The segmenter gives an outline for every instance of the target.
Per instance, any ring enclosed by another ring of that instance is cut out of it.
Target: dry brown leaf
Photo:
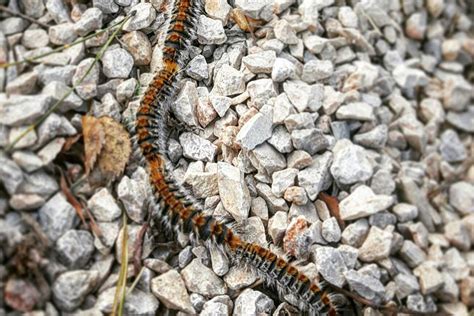
[[[84,143],[84,147],[85,155],[84,162],[86,174],[88,174],[93,168],[96,162],[98,157],[101,152],[105,142],[105,132],[100,120],[92,116],[82,116],[82,123]]]
[[[318,198],[322,200],[327,205],[331,215],[335,217],[342,231],[345,227],[345,223],[342,219],[340,215],[339,202],[336,197],[334,197],[323,192],[319,192]]]
[[[97,165],[102,175],[107,178],[114,179],[121,174],[122,174],[129,159],[131,151],[131,144],[129,134],[122,125],[114,120],[112,117],[103,117],[99,118],[99,121],[105,134],[105,142],[99,155]]]

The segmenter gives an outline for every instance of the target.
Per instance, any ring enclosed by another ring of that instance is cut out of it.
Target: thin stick
[[[47,29],[50,27],[50,26],[44,23],[40,22],[33,18],[29,16],[22,13],[13,11],[8,8],[4,6],[0,5],[0,11],[3,11],[11,15],[20,17],[25,19],[33,23],[41,26]]]
[[[99,30],[95,33],[90,34],[87,36],[83,37],[76,41],[70,44],[67,44],[56,48],[48,52],[41,54],[35,56],[30,58],[26,58],[22,60],[9,63],[6,63],[0,64],[0,68],[6,68],[12,66],[13,66],[24,63],[30,62],[30,63],[41,58],[63,51],[63,50],[79,44],[84,42],[101,34],[123,23],[123,21],[122,21],[115,24],[104,29]]]
[[[13,142],[6,147],[6,151],[10,153],[14,146],[14,145],[26,135],[33,130],[47,118],[50,114],[54,112],[59,105],[79,86],[88,75],[94,66],[103,55],[125,23],[132,17],[128,16],[121,22],[119,26],[97,54],[94,60],[89,67],[84,75],[63,95],[47,112],[34,123],[28,127],[25,131],[15,138]]]

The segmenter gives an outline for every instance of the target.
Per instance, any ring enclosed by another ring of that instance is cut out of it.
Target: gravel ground
[[[376,304],[392,301],[415,312],[467,315],[474,307],[474,87],[473,1],[443,0],[361,0],[234,0],[205,0],[206,16],[200,16],[195,45],[189,48],[190,61],[183,73],[172,109],[177,119],[186,122],[193,130],[175,130],[169,142],[170,158],[176,166],[174,177],[189,188],[211,214],[238,221],[243,238],[293,256],[308,275],[321,275],[326,281],[349,290]],[[94,0],[90,5],[59,0],[11,0],[8,7],[40,21],[42,26],[17,16],[2,15],[0,22],[0,63],[31,58],[113,24],[131,10],[138,11],[83,81],[50,116],[6,153],[5,148],[53,105],[86,71],[111,31],[36,61],[0,69],[0,316],[26,312],[30,315],[101,315],[111,312],[122,256],[123,212],[128,216],[129,254],[146,219],[147,173],[132,157],[123,175],[113,180],[88,178],[74,187],[74,195],[92,215],[103,235],[100,239],[81,221],[60,184],[60,170],[76,181],[84,174],[83,152],[69,152],[63,148],[77,134],[82,134],[81,115],[109,116],[122,124],[130,122],[139,103],[136,94],[160,65],[161,51],[155,44],[156,31],[163,20],[160,0],[141,2],[137,0]],[[253,285],[258,276],[239,265],[234,265],[215,247],[189,243],[188,235],[164,236],[157,231],[154,243],[148,233],[143,242],[143,270],[135,289],[126,296],[125,314],[277,315],[291,309],[268,288]],[[232,18],[246,15],[256,24],[253,34],[241,31]],[[339,198],[339,220],[325,197],[321,191]],[[129,266],[129,286],[137,275]],[[367,316],[377,314],[366,307]]]

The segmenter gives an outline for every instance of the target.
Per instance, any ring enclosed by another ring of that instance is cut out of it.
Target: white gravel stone
[[[349,140],[343,139],[336,142],[336,144],[333,149],[334,155],[334,159],[330,169],[332,175],[339,184],[348,185],[358,182],[369,180],[373,173],[373,168],[364,149],[357,145],[353,145]]]
[[[248,212],[249,214],[251,200],[249,191],[245,182],[243,173],[237,168],[227,163],[219,162],[218,165],[218,187],[221,200],[225,208],[238,222],[248,218]]]
[[[179,138],[181,144],[183,148],[183,155],[188,158],[196,160],[213,161],[216,153],[217,147],[209,141],[195,134],[191,133],[182,133]]]
[[[379,229],[375,226],[371,227],[368,235],[361,247],[359,249],[359,260],[366,262],[372,262],[383,259],[387,258],[390,254],[392,241],[392,234],[388,231]]]
[[[287,188],[293,185],[294,185],[296,177],[298,173],[298,169],[290,168],[279,171],[275,172],[274,172],[272,176],[272,191],[276,196],[281,197]]]
[[[88,207],[93,214],[96,220],[101,221],[110,222],[118,218],[122,213],[119,207],[116,203],[114,198],[106,188],[102,188],[89,199],[88,203]]]
[[[271,73],[276,59],[276,53],[273,51],[264,51],[256,53],[250,54],[242,58],[242,62],[253,74],[267,73],[267,74]]]
[[[312,164],[298,173],[298,181],[299,185],[305,189],[307,193],[309,198],[314,201],[320,192],[327,189],[331,184],[331,179],[329,171],[329,167],[331,164],[333,159],[333,155],[329,152],[325,152],[325,153],[313,159]]]
[[[354,190],[350,195],[340,202],[340,212],[342,220],[352,220],[368,216],[387,209],[395,202],[391,196],[383,195],[378,195],[374,194],[371,188],[365,185],[361,185]]]
[[[244,148],[248,150],[252,150],[253,149],[264,142],[272,136],[272,120],[266,114],[258,113],[247,122],[242,127],[236,137],[236,141]],[[259,133],[255,133],[256,130]]]
[[[369,121],[373,121],[375,118],[372,107],[368,104],[364,102],[353,102],[342,106],[337,110],[336,115],[337,119],[344,120],[350,120]]]
[[[224,30],[223,25],[221,21],[212,19],[205,16],[206,15],[200,15],[197,30],[197,37],[200,44],[214,44],[219,45],[224,43],[227,39],[227,37]]]
[[[194,315],[195,311],[191,303],[190,298],[185,286],[185,284],[180,274],[174,270],[171,270],[167,272],[156,277],[151,280],[151,291],[167,308],[181,311],[185,313],[190,313]]]
[[[188,290],[192,292],[200,294],[207,297],[211,296],[220,295],[226,294],[227,288],[224,282],[210,269],[201,263],[199,259],[195,259],[181,271],[181,275],[185,283]]]

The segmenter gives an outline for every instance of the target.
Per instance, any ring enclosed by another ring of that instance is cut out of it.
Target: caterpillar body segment
[[[138,145],[145,160],[153,195],[153,217],[161,221],[169,232],[181,231],[185,233],[191,233],[200,240],[215,243],[218,247],[223,248],[233,261],[245,263],[253,268],[268,284],[276,287],[279,293],[292,294],[298,298],[299,308],[313,314],[327,314],[332,316],[337,314],[336,306],[332,303],[330,290],[321,283],[311,280],[297,268],[271,251],[255,243],[246,242],[237,235],[232,228],[210,215],[205,215],[197,202],[179,185],[170,176],[172,167],[167,158],[167,147],[166,149],[168,113],[172,97],[174,96],[178,72],[183,69],[187,57],[186,51],[194,35],[195,24],[201,11],[202,4],[200,0],[174,0],[170,9],[170,20],[163,41],[163,53],[162,66],[155,74],[144,94],[137,111],[134,130]]]

